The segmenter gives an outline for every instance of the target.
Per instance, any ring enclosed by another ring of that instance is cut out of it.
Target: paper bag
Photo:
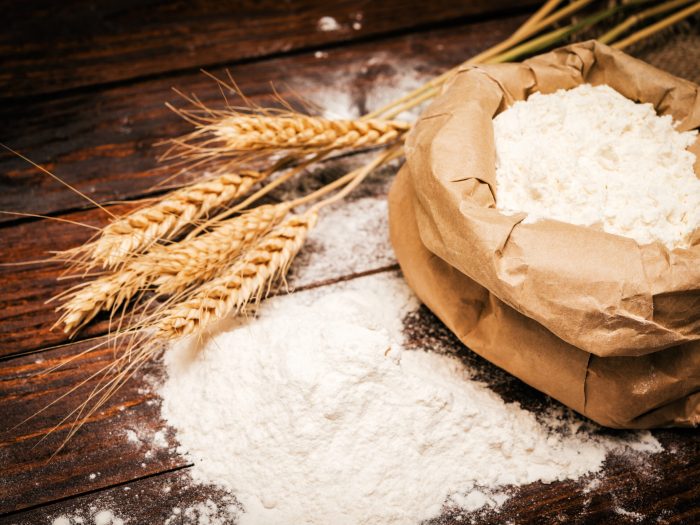
[[[690,248],[669,250],[659,243],[640,245],[634,240],[595,229],[551,220],[523,223],[524,214],[506,216],[496,209],[497,186],[492,119],[502,110],[536,92],[548,93],[584,83],[607,84],[631,100],[652,103],[659,114],[671,114],[683,131],[700,126],[700,99],[697,85],[675,77],[592,40],[562,48],[521,63],[470,67],[460,71],[418,121],[406,141],[406,161],[390,192],[390,236],[405,278],[424,303],[472,350],[536,388],[605,426],[621,428],[644,428],[673,425],[694,426],[700,421],[700,232],[695,231]],[[700,159],[700,139],[691,148]],[[700,160],[694,167],[700,174]]]

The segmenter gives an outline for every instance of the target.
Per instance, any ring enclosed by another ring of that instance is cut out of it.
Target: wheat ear
[[[95,261],[100,263],[105,267],[112,268],[122,263],[132,255],[145,251],[156,241],[170,239],[184,228],[213,210],[229,203],[246,192],[267,174],[251,171],[245,171],[238,174],[225,174],[210,180],[187,186],[169,193],[165,198],[155,204],[140,209],[113,222],[104,228],[100,237],[82,248]]]
[[[154,338],[163,338],[170,339],[199,333],[212,322],[242,309],[251,301],[261,297],[277,277],[284,274],[302,246],[310,229],[315,225],[317,218],[317,211],[313,209],[302,214],[291,216],[264,237],[237,261],[215,279],[199,287],[187,300],[168,309],[155,325],[156,332]]]
[[[410,127],[409,123],[392,120],[373,119],[367,120],[333,120],[296,113],[286,112],[281,115],[237,113],[230,111],[215,112],[216,118],[208,117],[204,120],[200,115],[196,120],[193,114],[187,118],[199,128],[183,138],[172,141],[173,149],[168,157],[190,157],[201,158],[214,155],[237,156],[247,152],[260,152],[268,150],[305,150],[325,148],[334,149],[363,148],[391,143],[401,137]]]
[[[234,218],[223,221],[210,231],[198,237],[170,245],[158,245],[152,250],[127,262],[116,272],[97,279],[70,293],[69,298],[59,309],[65,311],[58,321],[66,333],[73,333],[103,310],[115,310],[128,302],[145,289],[152,287],[158,295],[173,294],[214,277],[245,249],[266,233],[282,219],[291,207],[286,202],[275,205],[261,206]]]

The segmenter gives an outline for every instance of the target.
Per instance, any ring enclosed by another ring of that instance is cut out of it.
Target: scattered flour
[[[56,518],[51,522],[51,525],[81,525],[85,524],[100,525],[125,525],[128,521],[128,520],[118,517],[113,511],[108,509],[97,511],[91,508],[92,518],[88,520],[79,514],[69,515],[63,515]]]
[[[604,231],[633,238],[640,243],[659,241],[669,248],[687,247],[693,233],[700,225],[700,182],[693,170],[695,155],[687,150],[697,137],[697,131],[677,132],[670,116],[658,117],[652,104],[636,104],[607,86],[583,86],[546,95],[536,93],[499,114],[493,121],[496,150],[497,199],[499,208],[509,213],[527,212],[527,222],[548,218],[581,225],[602,227]]]
[[[624,516],[628,518],[633,519],[636,521],[641,521],[645,518],[643,515],[637,512],[628,511],[621,507],[615,507],[614,512],[619,515]]]
[[[428,69],[428,65],[421,61],[402,60],[399,67],[396,56],[383,52],[376,52],[368,59],[350,64],[341,70],[327,73],[326,87],[320,87],[316,84],[306,84],[303,80],[295,84],[295,89],[301,93],[313,87],[314,97],[309,106],[317,106],[320,114],[326,118],[337,119],[352,119],[384,106],[399,97],[424,84],[436,72]],[[425,105],[420,105],[395,117],[406,121],[414,121],[422,111]],[[362,78],[371,80],[369,87],[363,88],[360,94],[347,86],[357,85]],[[316,58],[325,58],[328,54],[318,54],[324,52],[315,52]]]
[[[164,525],[179,525],[183,524],[210,525],[230,525],[232,518],[238,513],[238,509],[233,501],[225,501],[218,505],[213,501],[208,499],[203,502],[196,503],[183,509],[178,507],[173,508],[171,515],[164,523]]]
[[[158,431],[154,433],[153,441],[153,445],[158,448],[166,448],[168,447],[168,443],[165,437],[165,433],[162,431]]]
[[[131,443],[139,444],[142,442],[141,441],[135,431],[128,428],[125,432],[128,442]]]
[[[115,516],[111,510],[103,510],[96,513],[93,518],[95,525],[124,525],[124,520]]]
[[[374,83],[366,92],[366,99],[365,103],[368,111],[373,111],[390,103],[413,90],[424,85],[434,75],[425,72],[420,61],[403,60],[400,67],[394,70],[394,73],[385,77],[376,78]],[[395,60],[390,54],[377,52],[371,57],[361,71],[368,74],[374,67],[381,68],[388,64],[395,65]],[[425,108],[425,103],[399,114],[396,118],[400,120],[415,121]]]
[[[587,494],[598,489],[599,488],[601,483],[600,479],[596,478],[592,478],[583,488],[582,491],[585,494]]]
[[[346,91],[343,91],[333,87],[322,88],[316,95],[313,102],[322,110],[322,116],[331,119],[352,119],[360,117],[360,113],[354,101],[352,94]],[[338,86],[337,82],[331,79],[329,83],[330,86]],[[336,74],[330,76],[341,76]]]
[[[658,451],[662,448],[647,431],[627,435],[627,439],[601,438],[574,425],[560,424],[554,431],[516,404],[507,404],[483,384],[470,380],[469,371],[457,358],[403,347],[402,318],[417,307],[416,299],[398,275],[380,274],[351,281],[331,289],[319,289],[271,299],[262,304],[257,319],[234,321],[239,324],[199,345],[196,341],[182,342],[165,353],[168,378],[161,391],[163,416],[176,429],[181,452],[187,452],[194,463],[192,475],[197,482],[212,483],[231,492],[245,509],[237,518],[239,524],[358,524],[389,525],[413,523],[439,515],[444,508],[457,507],[471,511],[504,503],[506,486],[575,478],[600,469],[608,453],[636,449]]]
[[[333,17],[327,16],[323,16],[318,20],[317,25],[318,30],[325,32],[336,31],[340,29],[340,26],[337,21]]]
[[[303,283],[316,282],[335,277],[391,265],[396,263],[388,234],[388,219],[387,202],[385,198],[367,197],[352,201],[349,205],[343,203],[327,211],[323,218],[311,232],[308,241],[309,250],[302,253],[300,263],[293,266],[293,283]]]

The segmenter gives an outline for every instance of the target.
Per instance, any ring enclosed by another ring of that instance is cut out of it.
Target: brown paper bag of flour
[[[391,239],[405,277],[418,296],[469,348],[533,386],[603,425],[622,428],[642,428],[672,425],[691,426],[700,422],[700,232],[696,232],[691,248],[670,251],[660,244],[640,245],[633,240],[591,228],[544,220],[529,224],[521,222],[526,215],[505,216],[495,208],[496,183],[492,120],[499,111],[537,91],[547,93],[584,83],[609,85],[631,100],[652,103],[659,114],[671,114],[683,131],[700,126],[700,98],[697,85],[672,76],[594,41],[568,46],[517,64],[472,67],[461,70],[419,120],[406,141],[406,162],[396,179],[390,195]],[[691,147],[700,159],[700,140]]]

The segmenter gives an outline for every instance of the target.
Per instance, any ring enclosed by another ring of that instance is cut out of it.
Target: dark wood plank
[[[154,442],[162,423],[159,419],[159,402],[152,385],[153,379],[160,371],[157,362],[149,363],[96,414],[89,419],[67,447],[56,453],[66,434],[69,423],[62,424],[56,432],[39,441],[84,399],[99,380],[99,376],[87,382],[84,387],[45,410],[37,417],[21,424],[29,416],[43,409],[62,395],[112,362],[116,348],[110,346],[98,349],[81,356],[81,352],[91,347],[93,342],[85,342],[3,363],[0,381],[1,398],[0,449],[1,462],[0,513],[21,508],[185,465],[184,461],[167,446],[157,446]],[[76,358],[55,372],[39,375],[44,371],[68,358]],[[129,439],[128,430],[134,431],[139,439]]]
[[[43,263],[16,266],[15,263],[46,260],[51,257],[51,252],[63,250],[76,246],[90,239],[95,232],[91,229],[68,223],[49,220],[28,221],[4,229],[0,243],[0,357],[65,342],[67,337],[58,329],[50,330],[58,317],[54,310],[57,304],[47,304],[48,300],[79,282],[73,279],[58,281],[65,268],[61,264]],[[100,210],[93,209],[66,215],[62,218],[97,227],[104,226],[108,221],[108,216]],[[80,337],[87,337],[104,333],[107,327],[105,322],[88,327]],[[120,205],[108,207],[115,214],[125,213],[135,205]]]
[[[119,87],[0,107],[0,141],[25,154],[99,202],[134,198],[150,191],[156,183],[173,174],[167,170],[157,171],[157,156],[164,150],[153,146],[158,141],[190,131],[191,126],[164,107],[164,102],[179,99],[169,90],[174,85],[186,92],[195,92],[204,102],[222,108],[223,102],[218,86],[200,72]],[[372,109],[436,74],[508,36],[525,17],[517,16],[502,20],[473,23],[454,28],[404,36],[331,50],[317,57],[312,53],[237,66],[232,71],[243,92],[259,103],[270,94],[270,81],[289,99],[299,92],[317,104],[352,115]],[[91,206],[85,200],[13,155],[0,151],[0,210],[46,214]],[[218,69],[213,72],[223,77],[225,71]],[[11,220],[5,216],[0,216],[0,221]]]
[[[20,223],[4,229],[0,242],[0,357],[16,354],[66,342],[68,337],[58,328],[50,330],[58,317],[54,310],[58,303],[46,303],[51,298],[80,281],[74,280],[58,280],[65,268],[56,264],[41,264],[25,266],[11,266],[15,263],[42,259],[48,257],[52,251],[64,250],[78,245],[91,237],[95,231],[77,225],[47,220]],[[345,202],[340,203],[325,213],[322,221],[312,233],[288,280],[292,287],[307,287],[388,266],[395,263],[388,237],[386,202],[385,198],[394,168],[389,167],[373,176]],[[349,171],[367,159],[366,153],[324,163],[302,182],[294,181],[276,192],[277,197],[298,195],[299,191],[312,189]],[[95,226],[102,226],[108,222],[108,216],[100,210],[92,209],[66,215],[61,218]],[[104,334],[108,328],[107,313],[93,322],[78,335],[79,339]],[[123,204],[108,207],[116,215],[125,213],[137,204]],[[348,217],[359,213],[362,219],[352,221],[353,227],[347,229]]]
[[[173,449],[174,437],[159,418],[159,399],[155,391],[162,378],[160,363],[150,363],[94,416],[62,451],[48,461],[64,434],[60,432],[39,443],[37,439],[62,418],[81,396],[76,395],[48,409],[44,415],[16,429],[11,427],[110,361],[110,349],[101,350],[78,358],[60,371],[40,376],[33,374],[83,350],[84,344],[42,353],[40,363],[35,355],[14,359],[0,371],[0,411],[4,414],[0,436],[0,453],[3,459],[0,475],[5,482],[0,487],[0,513],[11,513],[0,519],[4,523],[22,524],[44,522],[60,515],[84,515],[91,508],[112,510],[136,523],[159,523],[171,514],[174,506],[187,506],[210,499],[218,504],[231,501],[222,492],[210,487],[193,488],[184,472],[170,473],[130,484],[130,490],[124,490],[124,484],[145,476],[169,471],[187,465]],[[536,483],[507,490],[511,497],[499,511],[468,514],[447,511],[435,524],[480,523],[691,523],[698,515],[697,501],[700,478],[700,439],[696,431],[675,429],[653,431],[665,448],[664,452],[648,456],[614,455],[609,457],[601,473],[578,480],[548,484]],[[474,373],[474,379],[485,383],[507,402],[518,402],[528,410],[540,413],[559,404],[469,351],[423,306],[404,320],[410,347],[457,354]],[[13,511],[99,489],[106,490],[23,513]],[[606,434],[620,436],[620,431],[602,431]],[[155,436],[160,431],[167,444]],[[128,429],[140,439],[129,438]]]
[[[116,518],[126,519],[125,524],[172,525],[197,525],[201,523],[230,523],[221,521],[214,521],[214,518],[225,519],[229,516],[228,507],[236,503],[233,498],[223,492],[210,487],[193,484],[187,470],[182,470],[131,482],[112,488],[74,498],[34,510],[12,516],[0,517],[0,522],[4,525],[23,525],[50,524],[58,518],[83,518],[85,524],[92,523],[91,519],[101,511],[110,510]],[[204,516],[211,521],[205,521]]]
[[[0,37],[0,97],[26,96],[227,62],[233,62],[314,46],[327,45],[409,28],[536,4],[538,0],[477,0],[473,1],[437,0],[427,9],[424,3],[413,0],[395,0],[376,2],[297,0],[292,2],[264,1],[223,1],[201,0],[186,2],[103,0],[96,2],[81,1],[57,2],[50,0],[27,2],[14,0],[3,2],[2,8],[6,22]],[[330,17],[335,24],[323,24],[322,17]]]

